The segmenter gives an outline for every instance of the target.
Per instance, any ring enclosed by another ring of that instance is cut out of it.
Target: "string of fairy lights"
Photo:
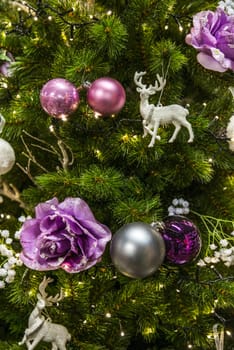
[[[38,0],[35,6],[30,5],[25,1],[18,1],[12,1],[11,3],[13,7],[17,9],[18,13],[18,21],[15,23],[8,23],[6,32],[6,35],[14,33],[21,35],[30,35],[32,30],[32,26],[31,22],[35,21],[36,22],[40,19],[47,19],[48,21],[52,21],[54,17],[59,18],[62,22],[66,26],[70,29],[70,40],[72,41],[74,38],[74,32],[76,28],[86,26],[94,23],[100,19],[93,15],[89,15],[89,20],[77,22],[73,22],[67,19],[68,16],[72,17],[76,9],[73,7],[65,11],[60,12],[59,10],[49,4],[49,3],[42,0]],[[107,11],[107,15],[111,15],[111,11]]]

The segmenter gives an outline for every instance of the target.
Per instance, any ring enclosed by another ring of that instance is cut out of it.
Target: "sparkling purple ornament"
[[[92,83],[88,90],[87,95],[87,100],[89,105],[95,112],[99,113],[104,116],[118,113],[122,109],[124,105],[126,100],[126,96],[125,91],[122,85],[116,80],[112,78],[107,77],[103,77],[96,80]]]
[[[61,78],[54,78],[56,79],[49,80],[43,87],[40,93],[40,101],[43,109],[50,115],[54,117],[59,119],[63,119],[74,112],[77,108],[79,103],[79,94],[76,87],[72,83],[65,79]]]
[[[201,239],[197,227],[190,220],[185,217],[181,216],[169,216],[164,222],[163,228],[160,231],[162,235],[165,242],[166,248],[166,253],[165,258],[167,262],[172,263],[178,265],[182,265],[190,262],[194,260],[198,255],[200,251],[201,247]]]

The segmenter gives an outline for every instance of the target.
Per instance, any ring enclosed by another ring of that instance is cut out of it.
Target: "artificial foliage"
[[[231,69],[221,72],[204,68],[196,59],[198,51],[184,41],[191,29],[193,16],[202,11],[216,11],[219,1],[143,0],[116,1],[94,0],[82,1],[62,0],[20,1],[2,0],[0,4],[0,64],[6,62],[9,52],[13,58],[8,67],[10,75],[0,74],[0,112],[7,122],[0,136],[14,148],[16,162],[12,170],[0,177],[0,272],[9,259],[9,253],[15,260],[15,271],[0,287],[0,350],[18,350],[24,347],[18,345],[28,324],[28,318],[36,303],[38,287],[45,275],[54,279],[48,288],[49,295],[55,295],[62,288],[65,298],[57,305],[47,308],[47,313],[53,321],[65,325],[72,337],[66,349],[93,350],[203,350],[216,349],[213,327],[216,323],[224,332],[224,350],[232,350],[234,341],[234,153],[229,147],[226,128],[234,109],[234,102],[229,87],[233,86],[234,74]],[[81,198],[88,204],[97,220],[108,227],[113,235],[124,225],[135,222],[152,223],[163,222],[174,198],[184,198],[189,204],[190,210],[186,215],[198,228],[203,243],[199,256],[188,264],[178,265],[164,262],[155,273],[142,279],[130,278],[119,272],[111,260],[109,242],[100,261],[89,269],[75,273],[69,273],[61,269],[46,272],[33,270],[20,263],[18,255],[22,249],[19,239],[20,229],[27,218],[35,216],[35,206],[56,197],[60,203],[67,198]],[[150,134],[143,138],[142,118],[139,111],[140,99],[134,80],[134,73],[145,70],[144,85],[154,84],[157,74],[167,79],[165,88],[150,97],[150,103],[163,105],[178,104],[189,110],[188,119],[194,131],[194,142],[188,143],[187,129],[182,128],[174,143],[167,143],[173,132],[173,125],[160,126],[158,133],[162,140],[156,140],[153,147],[149,148]],[[78,107],[65,121],[49,116],[43,109],[40,102],[40,90],[50,79],[65,78],[78,88],[80,100]],[[88,106],[87,91],[89,84],[102,77],[110,77],[120,82],[126,93],[126,104],[116,115],[99,116]],[[50,343],[40,343],[37,348],[43,350],[52,348]],[[230,249],[229,260],[225,255],[226,249]]]

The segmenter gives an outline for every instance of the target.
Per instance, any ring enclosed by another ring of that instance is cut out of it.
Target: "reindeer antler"
[[[142,76],[146,74],[146,72],[135,72],[134,79],[135,84],[139,87],[143,89],[144,88],[146,88],[146,84],[145,86],[142,82]]]
[[[44,276],[43,280],[40,284],[38,289],[39,289],[41,296],[46,303],[47,306],[50,306],[54,303],[56,303],[62,300],[64,296],[62,289],[60,289],[60,293],[56,294],[55,296],[51,296],[47,297],[48,293],[45,290],[49,283],[53,282],[53,279],[49,277]]]
[[[144,85],[142,82],[142,77],[147,73],[145,72],[135,72],[134,79],[135,84],[141,89],[137,89],[138,93],[139,92],[144,89],[145,90],[150,92],[151,94],[157,92],[155,91],[160,91],[165,87],[166,83],[166,79],[165,79],[158,74],[156,75],[157,79],[156,81],[155,79],[155,83],[153,86],[151,83],[147,89],[147,85]]]
[[[154,85],[150,85],[150,88],[151,90],[157,92],[155,91],[160,91],[165,87],[166,83],[166,79],[165,79],[158,74],[156,75],[157,79],[156,81],[155,79],[155,83]]]

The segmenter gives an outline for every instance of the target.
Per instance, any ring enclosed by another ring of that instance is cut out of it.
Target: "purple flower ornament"
[[[20,239],[22,250],[20,257],[23,263],[28,267],[32,269],[41,271],[54,270],[61,268],[70,273],[76,273],[87,269],[99,262],[104,251],[107,243],[111,238],[111,232],[107,227],[96,220],[92,212],[86,202],[79,198],[66,198],[63,202],[59,203],[57,197],[46,202],[38,204],[35,209],[35,218],[26,220],[21,228]]]
[[[205,68],[213,71],[224,72],[229,69],[234,70],[234,16],[229,16],[219,7],[215,12],[209,11],[202,11],[196,14],[193,18],[193,26],[189,35],[187,35],[185,40],[187,44],[192,46],[199,51],[197,58],[198,62]]]

